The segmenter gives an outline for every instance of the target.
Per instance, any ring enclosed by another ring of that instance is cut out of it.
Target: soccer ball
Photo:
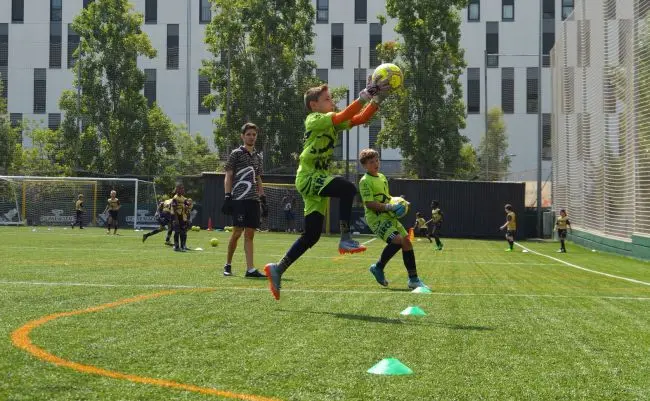
[[[212,238],[210,241],[210,243],[212,247],[216,247],[219,243],[219,240],[216,238]]]
[[[198,231],[200,231],[200,227],[198,226],[192,226],[192,231],[200,232]]]
[[[409,211],[409,209],[410,203],[401,197],[392,197],[389,203],[392,204],[401,204],[405,206],[404,211],[403,213],[398,215],[396,212],[392,211],[390,213],[397,218],[400,219],[407,215]]]
[[[387,79],[390,85],[392,91],[396,90],[403,85],[403,75],[400,69],[397,65],[390,63],[385,63],[378,66],[375,70],[372,75],[372,82],[378,82]]]

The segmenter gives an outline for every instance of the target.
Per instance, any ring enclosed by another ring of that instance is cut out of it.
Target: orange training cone
[[[209,217],[208,222],[207,232],[208,231],[212,231],[212,222],[211,217]]]
[[[414,233],[414,229],[413,228],[409,228],[408,235],[409,235],[409,239],[410,241],[414,241],[415,237]]]

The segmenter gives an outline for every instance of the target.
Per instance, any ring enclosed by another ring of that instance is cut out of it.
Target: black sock
[[[179,247],[179,241],[180,233],[176,232],[174,234],[174,245],[175,247]]]
[[[561,240],[561,249],[564,250],[565,250],[565,241],[563,240]]]
[[[387,244],[383,250],[379,260],[376,264],[379,269],[383,270],[392,257],[401,249],[401,245],[391,244]]]
[[[349,222],[347,221],[342,220],[339,222],[340,232],[342,234],[346,234],[350,232]]]
[[[514,241],[512,241],[508,240],[509,248],[510,249],[512,250],[513,249]]]
[[[442,246],[442,244],[439,238],[437,237],[435,237],[435,241],[437,246],[440,247]]]
[[[410,279],[417,278],[418,276],[417,272],[414,251],[412,250],[408,250],[410,251],[404,251],[402,252],[404,264],[406,268],[409,278]]]
[[[186,247],[187,233],[183,232],[180,233],[181,247],[184,248]]]
[[[305,253],[309,248],[305,242],[300,238],[293,243],[291,247],[286,254],[280,261],[278,265],[281,273],[284,273],[292,263]]]

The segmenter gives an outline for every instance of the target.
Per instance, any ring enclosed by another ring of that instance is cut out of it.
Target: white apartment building
[[[540,1],[544,8],[544,54],[552,47],[557,26],[573,10],[573,0],[471,0],[469,7],[461,11],[462,43],[468,68],[461,78],[467,105],[467,128],[462,132],[477,146],[485,132],[486,82],[488,107],[498,106],[504,109],[512,158],[510,180],[531,180],[536,178],[537,126],[536,97],[540,87],[537,73],[538,59],[532,56],[506,56],[538,53]],[[11,119],[15,122],[27,119],[40,121],[55,129],[62,119],[57,103],[63,89],[72,89],[72,53],[80,39],[69,27],[74,18],[91,0],[0,0],[0,69]],[[204,135],[212,145],[212,120],[217,114],[200,106],[199,100],[209,89],[198,73],[202,59],[210,57],[203,42],[205,27],[211,16],[208,0],[131,0],[136,10],[146,15],[144,28],[159,54],[154,60],[140,59],[139,64],[146,74],[145,97],[155,100],[174,122],[186,124],[190,132]],[[377,64],[373,48],[378,42],[398,39],[394,30],[395,22],[389,19],[386,25],[380,26],[377,16],[385,13],[383,0],[313,0],[316,11],[314,60],[318,66],[316,74],[333,86],[348,86],[353,99]],[[344,141],[342,153],[348,147],[350,159],[355,160],[359,149],[373,145],[381,125],[373,124],[370,128],[361,127],[350,130],[349,147]],[[542,68],[541,83],[546,142],[550,149],[550,68]],[[382,149],[383,169],[398,171],[401,157],[397,149]],[[548,176],[551,162],[545,161],[543,176]],[[486,70],[484,53],[501,55],[488,57]]]

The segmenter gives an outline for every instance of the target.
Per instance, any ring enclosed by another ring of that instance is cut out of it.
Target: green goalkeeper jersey
[[[391,198],[388,187],[388,182],[385,176],[379,172],[377,176],[375,176],[366,173],[361,179],[359,183],[359,189],[362,201],[364,204],[366,218],[371,218],[376,216],[380,213],[365,207],[365,202],[369,202],[376,201],[382,203],[388,203]]]
[[[344,122],[336,126],[332,123],[332,117],[335,112],[325,113],[312,112],[307,117],[305,121],[305,139],[304,148],[300,156],[300,160],[297,175],[310,175],[316,172],[326,172],[329,168],[334,148],[338,142],[338,132],[349,129],[350,125],[349,121]]]

